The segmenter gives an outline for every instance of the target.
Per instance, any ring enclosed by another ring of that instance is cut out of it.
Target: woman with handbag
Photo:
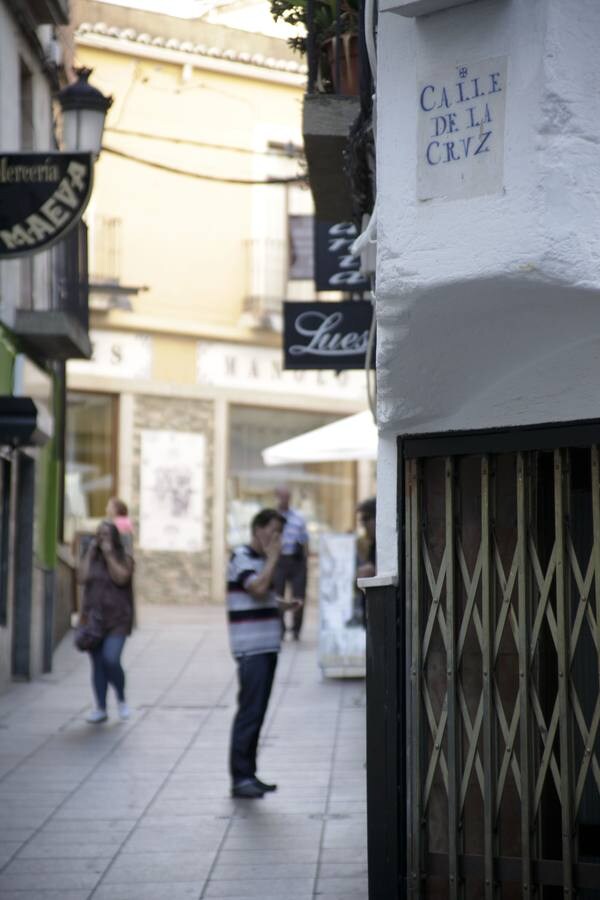
[[[108,684],[112,684],[116,693],[119,718],[129,719],[130,711],[125,699],[125,676],[121,663],[121,655],[126,638],[131,632],[133,620],[133,602],[132,579],[134,565],[132,557],[125,550],[118,530],[112,522],[102,521],[79,567],[78,580],[84,585],[84,593],[80,625],[76,638],[78,648],[89,651],[92,667],[92,681],[96,704],[85,719],[91,723],[100,723],[107,719],[106,703]]]

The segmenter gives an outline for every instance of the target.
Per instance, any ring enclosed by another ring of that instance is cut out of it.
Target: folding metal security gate
[[[419,455],[418,445],[404,464],[405,639],[406,665],[399,665],[400,690],[405,689],[406,773],[408,784],[406,884],[410,896],[428,898],[600,897],[600,452],[597,444],[569,448],[567,428],[562,430],[558,449],[547,436],[538,449],[492,453],[448,451],[449,455]],[[519,446],[535,446],[535,436]]]

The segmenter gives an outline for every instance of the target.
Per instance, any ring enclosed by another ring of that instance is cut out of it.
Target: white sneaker
[[[125,720],[129,719],[131,715],[131,711],[126,702],[122,701],[117,703],[118,709],[118,714],[121,720],[125,721]]]
[[[87,715],[85,720],[89,723],[100,723],[108,719],[107,714],[105,710],[97,708],[91,710]]]

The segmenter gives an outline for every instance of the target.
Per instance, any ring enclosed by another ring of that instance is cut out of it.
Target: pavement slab
[[[237,689],[235,665],[229,654],[224,611],[215,607],[139,606],[139,627],[126,645],[124,660],[132,719],[120,722],[111,696],[108,722],[93,727],[83,720],[91,704],[89,663],[68,634],[56,650],[52,672],[29,683],[13,684],[0,698],[0,899],[5,900],[202,900],[221,897],[231,900],[367,899],[365,728],[365,686],[362,680],[323,679],[318,665],[316,612],[308,608],[302,640],[284,644],[259,751],[259,775],[278,784],[278,790],[258,801],[232,800],[227,769],[228,745]]]

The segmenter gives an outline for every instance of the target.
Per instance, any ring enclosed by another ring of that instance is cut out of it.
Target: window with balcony
[[[115,285],[120,283],[121,276],[122,240],[122,220],[116,217],[101,215],[95,215],[92,228],[91,279],[97,285]]]
[[[279,329],[282,310],[282,302],[286,293],[288,270],[287,242],[283,239],[264,237],[250,240],[245,243],[246,293],[243,307],[242,324],[273,330]]]

